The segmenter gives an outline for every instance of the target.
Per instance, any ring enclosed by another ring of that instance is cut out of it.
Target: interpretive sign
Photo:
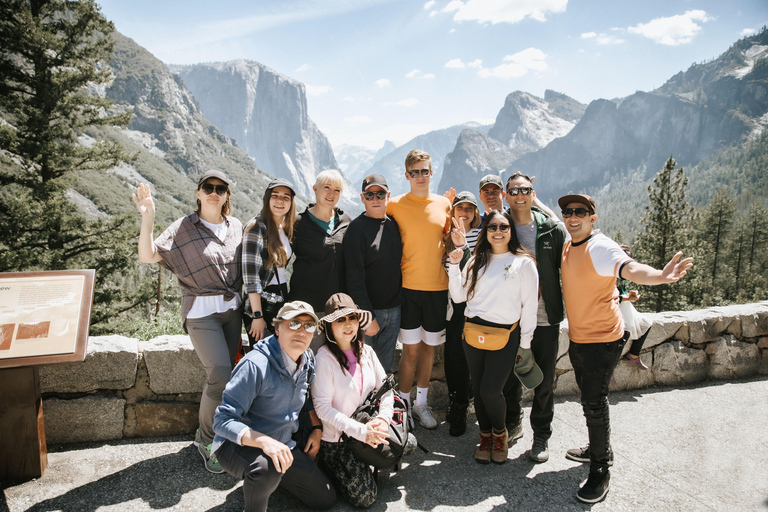
[[[85,354],[93,295],[94,270],[74,270],[68,271],[28,272],[20,273],[0,273],[0,368],[64,362],[83,361]]]

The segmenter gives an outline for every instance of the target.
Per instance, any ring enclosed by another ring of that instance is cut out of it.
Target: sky
[[[308,114],[336,149],[343,144],[379,149],[387,139],[399,146],[418,135],[469,121],[492,125],[508,94],[520,90],[542,97],[547,89],[558,91],[586,104],[594,100],[625,97],[637,91],[651,91],[691,65],[715,59],[739,39],[755,33],[768,23],[767,0],[434,0],[245,0],[213,2],[206,0],[97,0],[104,14],[121,33],[133,39],[166,64],[186,64],[243,59],[254,60],[306,85]]]

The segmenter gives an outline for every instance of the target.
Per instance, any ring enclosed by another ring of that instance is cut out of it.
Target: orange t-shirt
[[[440,291],[448,289],[448,277],[442,264],[442,258],[445,251],[443,235],[450,227],[450,218],[451,202],[444,196],[432,194],[425,198],[415,196],[409,192],[394,198],[388,203],[387,212],[398,223],[403,247],[401,264],[403,287],[411,290],[428,291]]]
[[[618,291],[616,287],[616,279],[623,264],[632,260],[615,242],[596,230],[589,239],[575,246],[569,237],[563,248],[561,264],[562,286],[569,328],[569,339],[576,343],[605,343],[615,341],[622,338],[624,329],[621,313],[618,304]]]

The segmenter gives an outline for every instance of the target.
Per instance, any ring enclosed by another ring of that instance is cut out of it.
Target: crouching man
[[[334,503],[336,495],[332,484],[312,460],[319,450],[322,427],[313,410],[310,414],[313,429],[305,446],[298,446],[292,437],[299,430],[299,414],[306,401],[314,375],[314,359],[309,348],[318,320],[311,306],[303,301],[287,302],[279,311],[274,321],[275,335],[260,341],[235,367],[214,418],[215,436],[212,449],[224,470],[236,477],[244,479],[245,511],[263,511],[267,509],[268,499],[279,485],[300,499],[305,506],[322,509],[330,507]]]

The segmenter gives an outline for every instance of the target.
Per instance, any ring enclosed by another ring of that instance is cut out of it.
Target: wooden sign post
[[[20,480],[41,477],[47,465],[47,455],[39,375],[39,365],[81,361],[85,359],[94,286],[95,270],[73,270],[40,272],[0,273],[0,433],[0,480]]]

